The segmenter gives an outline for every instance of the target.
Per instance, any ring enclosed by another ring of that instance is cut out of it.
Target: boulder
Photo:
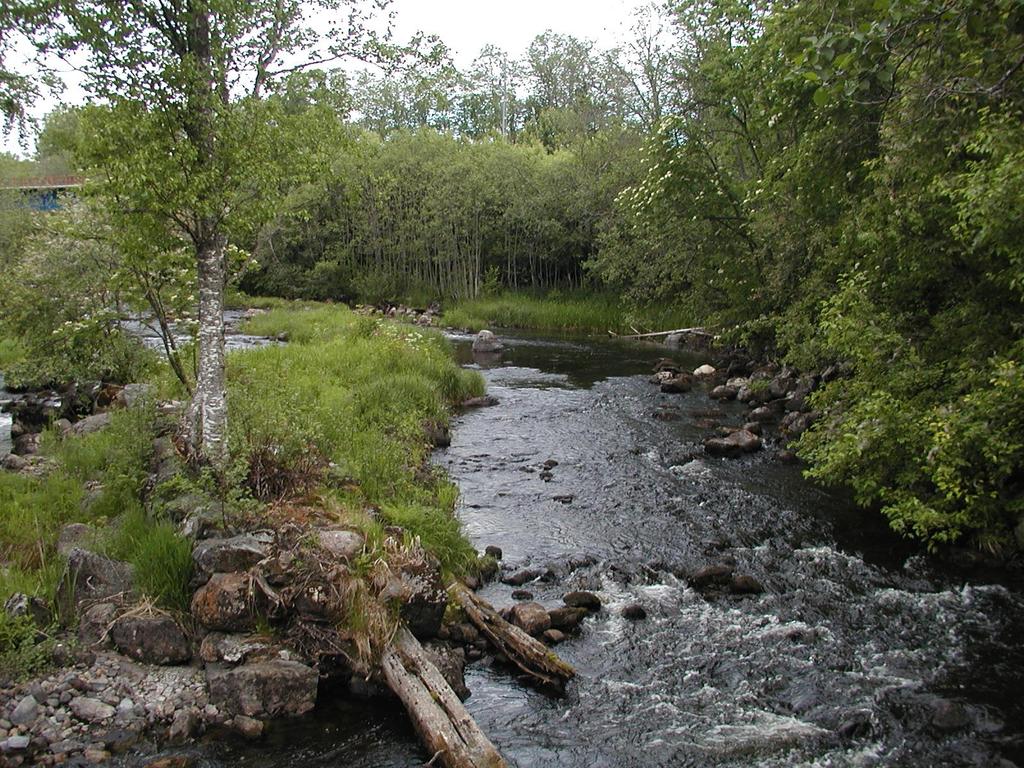
[[[731,583],[731,591],[736,594],[759,594],[765,592],[762,586],[754,577],[747,575],[733,575]]]
[[[243,573],[216,573],[201,587],[195,592],[191,604],[191,613],[201,624],[209,629],[224,631],[249,631],[255,627],[255,616],[249,576]]]
[[[772,421],[775,417],[775,413],[772,408],[765,406],[760,406],[750,411],[749,418],[752,422],[765,423]]]
[[[192,557],[195,565],[195,578],[197,583],[208,580],[214,573],[229,573],[246,571],[269,555],[269,544],[263,539],[249,533],[228,538],[213,538],[199,541],[194,548]]]
[[[76,717],[84,722],[97,723],[114,717],[116,711],[114,707],[94,698],[81,696],[73,698],[68,705]]]
[[[748,431],[742,429],[722,438],[710,438],[704,441],[704,448],[708,454],[732,458],[759,450],[762,446],[761,438]]]
[[[417,561],[405,564],[387,583],[380,596],[386,601],[390,600],[398,603],[400,616],[410,631],[420,640],[436,637],[440,628],[447,605],[448,596],[441,577],[440,566],[435,559],[424,552]]]
[[[796,437],[807,431],[817,418],[816,412],[807,412],[791,411],[784,416],[780,423],[780,429],[787,435],[791,437]]]
[[[86,646],[92,646],[102,642],[107,638],[108,630],[118,615],[118,605],[108,602],[104,602],[89,606],[82,614],[79,620],[78,631],[79,641]]]
[[[520,602],[511,607],[509,614],[509,621],[519,627],[532,636],[538,636],[551,627],[551,619],[547,611],[539,604],[535,602]]]
[[[84,549],[84,546],[94,534],[94,530],[91,526],[81,523],[71,523],[63,527],[58,535],[57,544],[57,550],[60,555],[65,556],[69,556],[72,550],[76,548]]]
[[[576,608],[567,606],[554,609],[548,612],[551,627],[557,629],[567,632],[575,630],[583,620],[589,613],[585,608]]]
[[[547,643],[551,645],[558,645],[566,639],[566,635],[562,631],[552,628],[543,632],[542,639]]]
[[[717,370],[712,366],[708,364],[704,364],[693,370],[693,376],[702,378],[714,376]]]
[[[500,352],[504,349],[504,345],[498,339],[492,331],[488,330],[481,330],[476,336],[472,344],[472,351],[475,353],[495,353]]]
[[[728,385],[719,385],[712,389],[709,395],[712,399],[721,400],[735,400],[739,389]]]
[[[734,567],[723,563],[719,563],[703,567],[689,576],[688,581],[693,588],[699,591],[703,591],[709,588],[731,586]]]
[[[28,456],[35,455],[39,453],[41,437],[41,433],[27,433],[14,438],[12,453],[19,456]]]
[[[207,667],[207,676],[210,702],[228,714],[259,718],[303,715],[313,709],[316,702],[319,677],[315,669],[295,661],[278,659],[230,668]]]
[[[69,553],[66,567],[58,588],[57,599],[61,610],[73,614],[82,602],[88,600],[93,601],[130,593],[132,589],[134,571],[130,564],[105,557],[81,548],[73,548]]]
[[[111,419],[111,413],[101,413],[88,416],[73,424],[67,433],[72,436],[82,436],[95,433],[109,426]]]
[[[602,603],[599,597],[593,593],[588,591],[572,591],[563,596],[563,601],[568,607],[583,608],[592,611],[600,611]]]
[[[688,374],[680,373],[671,376],[671,377],[663,380],[660,385],[660,390],[664,393],[685,393],[690,391],[692,387],[692,379]]]
[[[192,656],[190,644],[182,629],[169,615],[155,615],[153,616],[123,616],[115,621],[110,631],[111,639],[118,650],[126,656],[145,663],[160,665],[179,664],[187,662]]]
[[[805,411],[809,409],[808,398],[815,386],[815,380],[811,377],[808,376],[800,378],[786,400],[786,409],[790,411]]]
[[[466,684],[464,675],[466,663],[465,651],[461,648],[454,647],[446,643],[434,642],[429,642],[423,645],[424,652],[459,698],[464,701],[469,698],[470,692]]]
[[[21,456],[10,452],[9,454],[5,455],[0,463],[5,470],[13,472],[21,472],[29,467],[29,462]]]
[[[362,535],[355,531],[344,529],[318,531],[319,546],[328,552],[336,559],[348,562],[354,561],[364,550],[365,541]]]
[[[151,384],[131,383],[123,387],[116,395],[113,403],[116,407],[131,408],[140,404],[142,400],[149,396],[152,390]]]
[[[33,695],[29,694],[24,696],[14,708],[9,717],[10,722],[17,726],[30,726],[36,719],[40,711],[39,703]]]
[[[638,603],[632,603],[624,607],[622,611],[623,618],[633,621],[645,619],[647,616],[646,610]]]
[[[4,609],[8,616],[15,618],[27,615],[38,628],[45,628],[50,624],[52,619],[50,608],[43,599],[22,593],[13,593],[4,604]]]
[[[244,662],[251,656],[268,652],[270,648],[266,643],[256,638],[210,631],[203,639],[200,646],[199,655],[202,660],[207,663],[215,663],[238,664]]]

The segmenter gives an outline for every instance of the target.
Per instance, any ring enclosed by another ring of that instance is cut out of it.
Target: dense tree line
[[[634,303],[677,307],[731,341],[809,372],[835,365],[843,372],[814,396],[819,419],[798,445],[814,477],[852,487],[861,503],[883,509],[896,528],[934,544],[966,538],[995,550],[1024,532],[1024,384],[1021,371],[1024,269],[1024,11],[1016,0],[849,0],[838,5],[814,0],[697,0],[639,12],[628,40],[612,51],[566,35],[542,33],[519,58],[489,46],[462,72],[435,51],[412,67],[390,66],[383,74],[304,71],[276,81],[236,106],[224,150],[258,159],[257,172],[231,177],[247,215],[225,218],[229,240],[256,257],[244,284],[251,290],[297,297],[463,299],[489,291],[586,287],[617,291]],[[64,113],[45,130],[39,147],[109,171],[118,133],[138,136],[138,188],[158,190],[166,152],[147,138],[145,117],[93,106],[76,121]],[[118,231],[117,206],[103,209]]]

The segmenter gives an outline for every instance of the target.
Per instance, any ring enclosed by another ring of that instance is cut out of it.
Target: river
[[[998,583],[998,575],[967,573],[938,565],[889,532],[877,515],[859,511],[846,498],[817,489],[768,450],[741,460],[709,459],[698,454],[713,404],[700,387],[685,395],[665,395],[646,381],[663,348],[603,340],[558,339],[516,334],[500,362],[481,365],[470,354],[468,336],[452,339],[463,363],[480,367],[499,406],[466,412],[454,424],[452,445],[434,456],[462,489],[459,516],[475,546],[499,545],[507,567],[550,566],[557,580],[526,585],[538,601],[553,608],[569,588],[595,589],[606,606],[557,651],[579,671],[564,698],[545,695],[485,660],[467,667],[468,709],[514,766],[593,768],[713,766],[1010,766],[1024,757],[1024,601],[1019,590]],[[308,719],[278,727],[259,745],[217,738],[199,749],[206,765],[392,767],[421,765],[427,758],[395,705],[334,700]],[[765,586],[764,594],[706,599],[672,573],[687,573],[726,557]],[[480,593],[497,606],[510,605],[512,587],[493,582]],[[642,603],[648,618],[631,623],[620,615],[624,604]],[[723,423],[739,423],[740,405],[728,405],[712,417]],[[540,471],[549,459],[557,462],[547,480]],[[700,357],[678,355],[688,366],[705,362]]]

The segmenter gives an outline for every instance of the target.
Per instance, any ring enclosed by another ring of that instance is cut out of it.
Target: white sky
[[[547,30],[595,41],[602,48],[612,47],[625,37],[630,25],[633,10],[646,0],[394,0],[396,41],[406,40],[417,31],[438,35],[448,46],[458,67],[466,69],[485,44],[493,44],[514,56],[522,55],[534,37]],[[46,99],[33,106],[31,113],[39,119],[60,103],[80,104],[84,97],[80,90],[72,86],[65,91],[61,100]],[[25,156],[17,135],[4,138],[3,151]]]

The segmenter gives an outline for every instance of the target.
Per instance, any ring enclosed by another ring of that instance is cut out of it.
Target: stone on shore
[[[197,581],[206,581],[215,573],[227,573],[245,571],[268,556],[269,548],[268,543],[255,535],[245,534],[227,538],[214,538],[203,540],[197,543],[193,550],[193,559],[196,569]]]
[[[129,616],[120,617],[112,626],[110,632],[113,643],[121,653],[141,662],[158,665],[164,665],[186,663],[192,655],[189,641],[180,627],[171,617],[166,615],[144,616]]]
[[[295,661],[285,660],[273,660],[231,668],[207,668],[207,678],[211,703],[229,714],[258,718],[299,716],[313,709],[317,700],[318,675],[315,669]]]
[[[191,613],[201,624],[209,629],[225,631],[247,631],[253,629],[255,623],[249,575],[242,573],[216,573],[194,594],[191,604]]]
[[[93,601],[131,593],[134,571],[130,564],[108,558],[80,548],[75,548],[70,551],[66,568],[58,588],[57,599],[62,611],[71,614],[75,613],[79,604],[86,600]]]

